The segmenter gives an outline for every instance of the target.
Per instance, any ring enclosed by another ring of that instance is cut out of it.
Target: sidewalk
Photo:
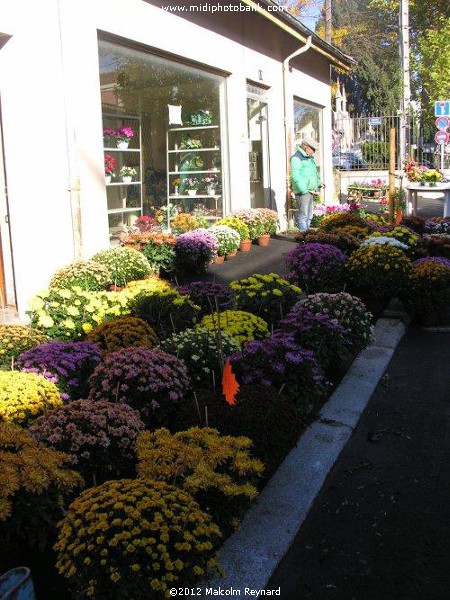
[[[436,333],[411,326],[398,348],[394,358],[372,397],[354,433],[332,470],[292,545],[265,588],[281,588],[281,599],[350,600],[447,600],[450,596],[449,544],[450,534],[450,376],[448,366],[450,350],[450,333]]]

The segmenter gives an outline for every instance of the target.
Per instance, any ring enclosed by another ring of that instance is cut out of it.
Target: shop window
[[[309,137],[317,141],[319,146],[315,154],[315,160],[320,173],[322,170],[323,159],[322,146],[322,129],[323,109],[320,107],[299,99],[294,99],[294,139],[298,140],[305,137]]]
[[[224,77],[189,65],[105,40],[99,40],[101,96],[104,132],[109,133],[104,139],[105,165],[109,163],[112,174],[106,181],[110,235],[113,240],[141,214],[155,216],[170,228],[170,217],[180,212],[194,212],[210,221],[223,217],[223,151],[221,117],[222,98],[224,91]],[[129,137],[127,146],[118,147],[120,132]],[[123,176],[132,177],[124,181]],[[192,180],[199,183],[193,186]]]

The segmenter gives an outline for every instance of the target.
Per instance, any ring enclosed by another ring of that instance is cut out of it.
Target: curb
[[[286,552],[308,513],[327,476],[350,437],[406,330],[405,324],[401,320],[381,317],[375,325],[373,344],[359,354],[340,384],[322,408],[319,418],[302,433],[296,447],[292,449],[265,487],[255,503],[245,516],[240,529],[227,539],[219,553],[219,561],[225,572],[225,578],[215,577],[200,584],[195,588],[197,597],[204,598],[215,595],[247,595],[252,591],[259,591],[264,589],[278,564]]]

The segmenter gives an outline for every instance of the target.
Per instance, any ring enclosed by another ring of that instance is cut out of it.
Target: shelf
[[[169,195],[170,200],[171,199],[182,199],[189,198],[193,199],[198,198],[212,198],[217,199],[221,197],[221,195],[213,195],[203,194],[187,195],[183,195],[177,194],[179,195]]]
[[[141,151],[140,148],[132,148],[122,149],[115,147],[110,148],[108,147],[104,147],[104,151],[113,152],[135,152],[137,153]]]
[[[181,132],[191,130],[197,130],[214,129],[218,129],[220,125],[206,125],[200,126],[202,125],[198,126],[191,126],[172,128],[168,129],[168,132]]]
[[[219,151],[220,149],[219,147],[215,147],[213,148],[201,148],[185,149],[169,150],[168,152],[169,154],[174,153],[184,153],[205,152],[210,152]]]
[[[133,208],[124,208],[112,209],[108,210],[108,214],[118,214],[123,213],[138,212],[142,211],[140,207],[135,207]]]
[[[219,174],[220,172],[221,171],[213,170],[193,170],[191,171],[185,170],[181,171],[169,171],[168,175],[185,175],[190,174],[215,173]]]
[[[106,186],[121,186],[136,185],[140,185],[143,183],[140,181],[133,181],[131,182],[126,183],[124,182],[116,182],[106,183]]]
[[[103,113],[103,117],[110,118],[125,120],[135,120],[140,121],[140,117],[135,115],[120,114],[110,113]]]

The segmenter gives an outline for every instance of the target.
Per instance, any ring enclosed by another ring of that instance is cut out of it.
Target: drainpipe
[[[292,143],[291,136],[292,129],[290,123],[288,123],[288,114],[290,114],[289,105],[290,97],[288,97],[288,85],[289,63],[292,59],[307,51],[311,47],[312,37],[310,34],[304,46],[298,49],[287,57],[283,62],[283,86],[284,108],[284,119],[285,141],[286,167],[286,211],[287,219],[289,219],[290,191],[290,159]]]

